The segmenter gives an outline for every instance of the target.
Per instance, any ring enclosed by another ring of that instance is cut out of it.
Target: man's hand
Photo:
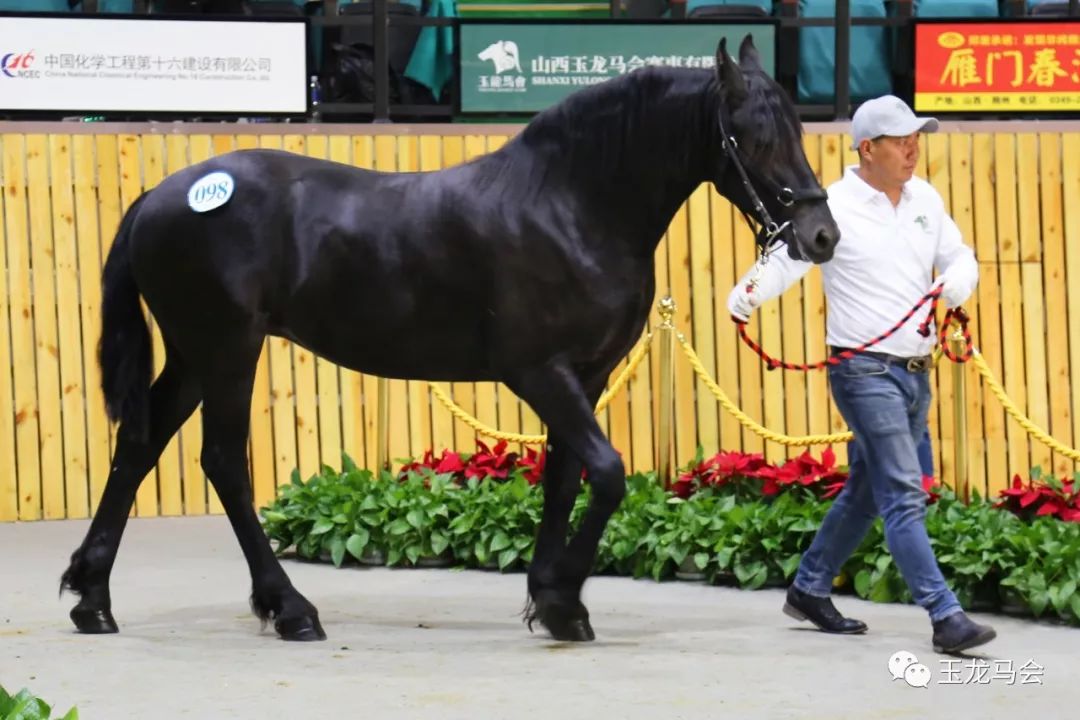
[[[727,305],[730,314],[743,322],[747,322],[750,316],[757,308],[760,302],[757,296],[753,291],[749,290],[747,285],[741,284],[735,286],[729,294]]]
[[[944,273],[937,278],[935,285],[941,286],[941,299],[945,304],[946,308],[949,309],[956,307],[963,303],[968,298],[968,293],[967,289],[954,280],[950,280],[948,273]]]

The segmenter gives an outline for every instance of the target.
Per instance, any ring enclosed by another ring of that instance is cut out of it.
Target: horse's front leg
[[[603,379],[584,385],[568,366],[549,366],[528,371],[507,384],[530,405],[548,427],[550,435],[554,439],[550,470],[546,471],[544,516],[529,577],[529,591],[533,605],[528,618],[539,620],[557,640],[587,641],[595,638],[587,610],[580,598],[582,588],[593,567],[598,546],[607,522],[625,496],[625,469],[621,459],[601,430],[592,410],[602,390]],[[587,468],[592,497],[578,533],[563,547],[570,515],[578,489],[581,464]]]
[[[550,630],[555,636],[584,635],[582,626],[572,627],[575,617],[582,616],[579,597],[579,589],[560,583],[555,574],[555,567],[565,551],[570,518],[580,487],[582,463],[562,440],[549,435],[543,480],[544,501],[543,512],[537,534],[533,558],[528,574],[528,592],[529,600],[525,615],[530,631],[534,621],[541,620],[550,629],[552,623],[560,627]],[[546,621],[540,618],[541,607]]]

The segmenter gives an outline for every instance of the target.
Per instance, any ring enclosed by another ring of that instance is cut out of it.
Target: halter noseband
[[[772,245],[782,239],[781,235],[791,226],[791,219],[779,226],[771,217],[756,191],[740,158],[737,142],[732,134],[728,133],[724,125],[724,112],[721,111],[719,120],[722,137],[722,148],[739,173],[743,184],[761,223],[761,228],[756,234],[755,240],[763,256],[767,256]],[[759,173],[754,172],[755,178],[759,184],[768,189],[782,206],[789,207],[800,201],[827,199],[827,193],[823,188],[817,187],[793,190],[788,187],[781,187]],[[739,209],[749,224],[753,226],[749,216],[744,210]]]

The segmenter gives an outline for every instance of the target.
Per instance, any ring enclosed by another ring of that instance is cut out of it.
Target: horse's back
[[[201,334],[234,334],[241,325],[258,332],[288,337],[350,367],[371,361],[356,343],[344,349],[336,326],[369,327],[363,346],[389,344],[417,318],[446,318],[449,328],[425,328],[427,334],[450,335],[479,313],[480,280],[491,273],[484,265],[483,238],[454,228],[451,192],[458,170],[436,174],[379,172],[277,150],[241,150],[210,159],[169,176],[149,194],[135,218],[131,252],[136,279],[153,313],[163,320],[163,327],[202,318]],[[207,178],[212,187],[223,172],[230,195],[218,207],[200,207],[188,194]],[[444,315],[450,306],[459,309],[454,318]]]
[[[647,306],[649,262],[623,255],[605,245],[602,229],[583,223],[574,198],[566,192],[523,193],[520,186],[534,180],[535,169],[516,164],[511,150],[433,173],[382,173],[281,151],[261,149],[238,151],[210,159],[167,177],[139,208],[133,233],[132,262],[139,287],[164,330],[174,327],[176,337],[199,324],[195,338],[243,334],[284,336],[345,367],[390,377],[497,379],[501,369],[539,361],[557,351],[587,363],[636,329]],[[216,173],[226,173],[232,193],[217,207],[201,206],[188,192]]]

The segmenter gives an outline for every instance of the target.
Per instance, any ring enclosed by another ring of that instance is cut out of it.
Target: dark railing
[[[779,25],[776,61],[778,78],[795,101],[802,120],[845,120],[851,117],[850,67],[851,27],[868,26],[893,28],[892,79],[900,91],[913,81],[913,58],[910,50],[913,0],[886,0],[887,17],[852,17],[850,0],[836,0],[834,17],[805,17],[798,15],[798,0],[783,0],[775,18]],[[375,65],[375,98],[371,103],[323,103],[319,105],[320,117],[330,120],[337,114],[367,113],[373,122],[391,122],[398,117],[427,117],[448,119],[452,114],[452,102],[431,105],[391,104],[389,98],[389,68],[387,60],[390,26],[398,25],[443,26],[457,23],[455,18],[434,18],[393,14],[387,12],[388,0],[373,0],[373,14],[344,16],[338,14],[336,0],[323,0],[323,14],[312,19],[315,24],[327,28],[355,25],[371,25]],[[835,27],[834,67],[835,71],[834,97],[832,104],[810,104],[797,102],[798,54],[798,30],[809,27]],[[1002,0],[1003,6],[1018,20],[1025,16],[1024,0]],[[684,0],[677,0],[671,4],[673,19],[683,19]],[[1068,0],[1068,17],[1080,18],[1080,0]],[[617,19],[621,14],[620,0],[610,0],[611,16]]]
[[[328,122],[343,121],[384,123],[405,120],[410,122],[447,121],[453,117],[454,101],[436,99],[428,103],[391,101],[391,28],[455,26],[460,18],[440,18],[390,12],[390,0],[369,0],[370,12],[340,13],[340,6],[350,5],[353,11],[361,6],[336,0],[307,0],[303,12],[321,37],[324,48],[323,57],[314,60],[316,68],[322,67],[312,90],[312,108],[307,120]],[[850,58],[852,27],[873,26],[892,28],[891,73],[894,87],[899,95],[907,94],[913,81],[913,57],[911,52],[913,0],[886,0],[886,17],[852,17],[850,0],[837,0],[833,17],[803,17],[798,14],[798,0],[781,0],[777,13],[770,20],[778,23],[776,58],[777,78],[794,100],[801,120],[845,120],[851,117]],[[335,68],[326,66],[326,61],[334,55],[325,51],[348,27],[370,27],[372,97],[359,102],[327,100],[327,77]],[[835,27],[834,65],[835,77],[833,101],[829,104],[798,103],[799,30],[809,27]],[[1000,0],[1002,8],[1014,19],[1044,19],[1026,17],[1025,0]],[[204,0],[190,0],[192,11],[222,13],[224,5]],[[685,0],[669,0],[673,19],[680,22],[694,22],[685,18]],[[134,0],[134,12],[140,16],[150,12],[151,0]],[[1080,19],[1080,0],[1068,0],[1066,16]],[[623,13],[622,0],[609,0],[610,16],[617,20]],[[97,0],[81,0],[82,12],[97,12]],[[257,15],[258,2],[248,5],[249,11]],[[741,19],[765,20],[768,16],[758,15]],[[456,92],[457,82],[447,83],[451,93]],[[709,20],[722,21],[723,17],[711,16]]]
[[[369,15],[338,15],[336,0],[324,0],[324,11],[322,15],[311,17],[313,24],[322,28],[338,28],[353,25],[373,27],[374,79],[375,96],[373,102],[320,102],[317,107],[320,118],[331,120],[336,115],[370,114],[372,122],[392,122],[394,117],[411,117],[425,116],[448,119],[452,114],[452,102],[438,103],[431,105],[401,104],[391,105],[389,98],[390,77],[388,59],[389,30],[392,25],[451,26],[459,21],[454,18],[434,18],[387,13],[388,0],[372,0],[373,12]],[[802,118],[833,116],[836,120],[850,117],[849,87],[850,27],[854,25],[882,25],[903,28],[908,24],[910,15],[881,18],[850,18],[850,0],[837,0],[835,18],[823,17],[808,18],[797,16],[797,2],[785,0],[784,10],[778,17],[781,31],[788,28],[797,39],[798,29],[805,27],[836,27],[835,60],[835,79],[836,97],[833,105],[796,104]],[[788,67],[786,88],[794,99],[797,95],[797,46],[790,43],[778,43],[777,65]],[[610,0],[612,17],[618,18],[620,0]],[[672,18],[682,19],[682,3],[674,3]]]

